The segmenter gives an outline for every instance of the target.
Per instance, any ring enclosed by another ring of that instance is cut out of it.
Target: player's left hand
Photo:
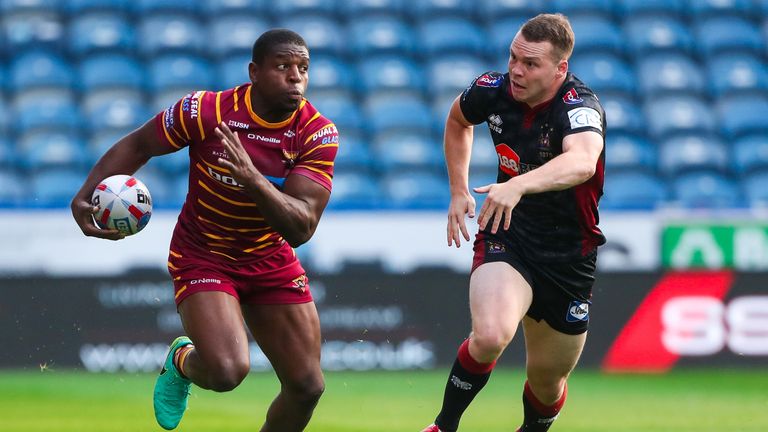
[[[235,133],[222,121],[215,130],[216,135],[220,138],[225,151],[229,159],[221,158],[218,159],[218,163],[223,167],[229,170],[233,178],[241,185],[249,185],[257,172],[258,172],[248,154],[241,143],[239,136]]]
[[[488,224],[492,219],[491,233],[495,234],[497,232],[502,219],[504,220],[503,229],[506,230],[510,228],[511,224],[512,211],[518,203],[522,197],[523,191],[516,182],[511,180],[504,183],[496,183],[474,188],[475,193],[485,193],[487,196],[479,213],[478,223],[481,230],[485,230]]]

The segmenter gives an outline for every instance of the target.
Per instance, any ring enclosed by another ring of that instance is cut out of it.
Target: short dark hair
[[[279,44],[293,44],[307,48],[306,42],[304,40],[298,33],[288,29],[279,28],[277,29],[273,29],[263,33],[255,42],[252,49],[252,61],[257,64],[261,64],[265,57],[270,54],[273,48]]]
[[[556,14],[541,14],[527,21],[522,27],[520,32],[527,41],[534,42],[550,42],[553,47],[554,60],[568,59],[571,55],[574,47],[575,37],[567,16],[558,13]]]

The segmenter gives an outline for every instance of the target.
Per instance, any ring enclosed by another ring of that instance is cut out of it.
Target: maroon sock
[[[546,405],[539,401],[533,393],[528,382],[526,381],[523,394],[524,418],[523,424],[518,431],[523,432],[546,432],[557,417],[565,402],[567,395],[567,382],[564,386],[562,395],[553,405]]]

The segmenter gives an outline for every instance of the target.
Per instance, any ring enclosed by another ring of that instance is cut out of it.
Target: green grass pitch
[[[704,432],[709,431],[750,432],[768,432],[768,370],[704,370],[678,371],[665,375],[606,375],[593,371],[577,369],[571,378],[568,403],[550,432]],[[49,432],[160,431],[152,416],[151,397],[154,374],[99,374],[54,370],[30,372],[0,371],[0,432]],[[433,419],[439,407],[447,370],[398,372],[328,372],[326,391],[307,432],[417,432]],[[272,373],[252,373],[240,387],[231,393],[219,394],[195,388],[190,400],[190,407],[177,431],[231,432],[259,430],[267,406],[277,389],[277,382]],[[492,379],[463,417],[461,432],[513,431],[522,418],[520,396],[524,375],[518,370],[501,369],[494,372]]]

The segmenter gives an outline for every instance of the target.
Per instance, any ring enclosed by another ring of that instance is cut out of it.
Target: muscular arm
[[[509,180],[518,184],[522,189],[522,194],[527,194],[563,190],[583,183],[594,175],[598,159],[603,149],[603,140],[601,135],[592,131],[587,131],[566,136],[563,140],[563,153],[557,156],[538,168]]]
[[[321,185],[306,177],[297,174],[288,176],[281,192],[255,168],[236,135],[223,123],[215,130],[227,152],[229,159],[220,158],[219,163],[230,171],[237,182],[244,186],[246,192],[258,206],[267,223],[279,233],[292,247],[296,247],[308,241],[313,235],[330,197],[330,192]]]
[[[133,174],[152,157],[172,152],[172,149],[158,139],[154,118],[149,120],[144,125],[125,136],[112,146],[98,161],[94,166],[80,189],[73,198],[71,202],[71,210],[76,221],[85,235],[116,240],[123,237],[115,230],[106,230],[98,228],[93,222],[92,215],[97,209],[90,202],[93,191],[100,181],[109,176],[119,174]]]
[[[471,219],[475,215],[475,201],[468,189],[468,177],[473,135],[473,125],[466,119],[461,110],[459,101],[460,96],[453,101],[446,123],[444,138],[444,149],[451,195],[451,201],[449,207],[447,233],[448,246],[455,245],[460,248],[460,233],[467,242],[470,238],[466,226],[464,217],[466,213]]]

